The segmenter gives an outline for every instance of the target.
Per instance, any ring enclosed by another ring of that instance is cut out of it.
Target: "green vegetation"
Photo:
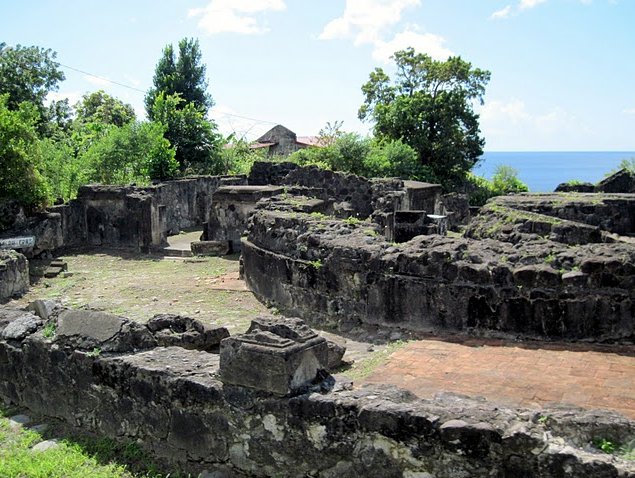
[[[527,192],[529,187],[517,177],[518,172],[514,168],[504,165],[499,165],[496,169],[491,181],[476,175],[471,172],[467,174],[467,189],[471,205],[480,206],[484,204],[490,198],[502,195],[516,193]]]
[[[309,265],[315,269],[318,270],[324,265],[320,259],[316,259],[318,260],[309,261]]]
[[[451,57],[444,61],[437,61],[425,54],[418,54],[411,48],[396,52],[393,56],[397,69],[394,81],[380,68],[376,68],[370,75],[369,81],[361,87],[366,100],[359,110],[359,119],[374,121],[374,135],[380,140],[401,140],[417,153],[419,179],[441,183],[447,191],[463,184],[467,174],[478,161],[483,152],[484,141],[480,136],[478,116],[473,110],[472,101],[481,102],[491,73],[476,68],[459,57]]]
[[[56,332],[56,323],[54,322],[50,322],[46,324],[42,330],[42,335],[46,338],[52,338],[55,336]]]
[[[0,42],[0,202],[14,201],[31,213],[56,201],[75,198],[79,186],[93,182],[112,184],[147,184],[153,180],[164,180],[191,173],[219,174],[238,169],[244,172],[245,168],[236,161],[225,161],[221,154],[223,140],[214,123],[205,118],[213,102],[207,88],[198,40],[184,39],[179,42],[177,59],[171,46],[166,47],[157,67],[153,87],[145,98],[151,121],[137,121],[132,106],[99,90],[85,94],[76,105],[70,106],[67,100],[44,103],[48,94],[57,89],[64,76],[55,60],[56,52],[38,47],[10,47]]]
[[[345,373],[353,380],[363,380],[369,376],[380,366],[387,362],[391,355],[395,352],[406,346],[408,342],[399,340],[386,345],[386,347],[376,351],[366,358],[365,358],[354,363],[350,370]]]
[[[623,444],[616,443],[603,437],[597,437],[592,440],[593,446],[605,453],[614,455],[626,460],[635,461],[635,440],[631,440],[630,442]]]
[[[32,447],[45,439],[35,431],[11,427],[8,419],[0,416],[0,477],[51,478],[83,478],[88,476],[98,478],[159,478],[163,475],[157,474],[145,455],[136,444],[120,444],[108,439],[75,438],[58,441],[57,446],[44,451],[34,451]]]
[[[635,174],[635,157],[632,158],[624,159],[620,162],[619,167],[620,170],[623,169]]]

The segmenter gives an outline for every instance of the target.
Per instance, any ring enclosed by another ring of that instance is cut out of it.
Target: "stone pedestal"
[[[322,376],[328,368],[328,348],[327,341],[315,333],[299,319],[272,319],[256,319],[246,334],[224,339],[221,343],[220,366],[221,380],[226,384],[240,386],[280,396],[287,396],[302,393]]]

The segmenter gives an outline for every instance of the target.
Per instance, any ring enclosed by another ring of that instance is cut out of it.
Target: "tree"
[[[176,152],[176,158],[181,172],[191,174],[220,174],[225,172],[223,166],[220,153],[222,137],[216,131],[216,126],[213,122],[206,120],[202,112],[192,103],[187,103],[178,95],[167,95],[162,92],[156,98],[153,107],[153,117],[156,122],[162,123],[165,127],[165,136]]]
[[[19,45],[12,47],[8,46],[4,43],[0,43],[0,94],[7,94],[6,106],[11,110],[18,110],[22,102],[30,102],[36,106],[42,120],[46,119],[44,101],[49,92],[57,89],[59,82],[65,79],[63,72],[59,70],[59,64],[54,61],[56,55],[55,51],[34,46],[26,47]]]
[[[89,176],[91,180],[107,184],[147,183],[151,179],[165,180],[174,177],[177,168],[177,164],[174,158],[174,151],[167,140],[163,137],[165,128],[162,124],[154,122],[133,122],[120,127],[110,126],[105,134],[95,141],[84,154],[84,162],[90,171]]]
[[[154,87],[149,90],[145,98],[146,111],[149,118],[154,120],[154,104],[159,94],[163,93],[165,96],[179,94],[183,101],[178,108],[184,108],[191,103],[204,117],[214,104],[211,95],[207,92],[208,84],[205,76],[206,68],[202,62],[202,57],[198,40],[183,38],[178,45],[178,56],[175,56],[174,47],[170,44],[163,49],[163,54],[156,67],[153,81]]]
[[[42,177],[39,171],[37,148],[38,135],[35,129],[39,116],[34,104],[27,102],[21,103],[17,109],[9,108],[9,94],[0,95],[0,202],[14,200],[29,210],[34,210],[45,205],[49,200],[49,193],[46,182]]]
[[[472,101],[481,101],[491,72],[474,68],[459,57],[451,57],[444,61],[437,61],[425,54],[418,54],[411,48],[396,52],[393,56],[397,69],[394,82],[381,68],[376,68],[362,87],[365,100],[358,113],[359,119],[374,121],[374,134],[380,139],[402,140],[417,152],[419,161],[429,175],[426,179],[440,182],[447,190],[463,183],[468,172],[478,161],[483,152],[484,140],[480,136],[478,116],[473,110]]]
[[[133,121],[137,118],[134,109],[131,105],[109,95],[102,90],[99,90],[95,92],[84,94],[81,100],[75,105],[76,115],[76,120],[83,123],[94,122],[110,125],[114,125],[120,127]]]

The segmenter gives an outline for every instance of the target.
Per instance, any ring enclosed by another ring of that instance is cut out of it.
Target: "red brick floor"
[[[363,383],[390,383],[409,390],[420,397],[431,397],[439,391],[448,391],[473,396],[482,396],[491,401],[511,406],[538,408],[551,403],[565,403],[589,409],[601,408],[615,410],[630,418],[635,420],[635,347],[622,347],[539,344],[522,345],[500,341],[487,341],[471,340],[460,343],[452,343],[438,340],[420,340],[408,344],[391,355],[388,361],[373,372]]]

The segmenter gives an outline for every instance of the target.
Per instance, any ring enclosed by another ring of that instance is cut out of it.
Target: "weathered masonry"
[[[424,401],[397,389],[378,386],[355,390],[329,375],[324,341],[298,320],[262,319],[254,322],[248,333],[230,338],[224,329],[209,329],[188,318],[159,315],[146,326],[104,313],[58,309],[48,302],[35,302],[28,311],[0,308],[0,397],[34,411],[113,438],[136,441],[172,471],[196,473],[206,470],[230,477],[402,477],[434,478],[523,477],[559,478],[564,476],[635,477],[635,464],[593,450],[587,445],[598,437],[621,444],[635,438],[635,423],[613,413],[561,408],[536,412],[501,408],[483,401],[448,394]],[[45,323],[57,333],[45,338]],[[220,345],[220,354],[207,351]]]

